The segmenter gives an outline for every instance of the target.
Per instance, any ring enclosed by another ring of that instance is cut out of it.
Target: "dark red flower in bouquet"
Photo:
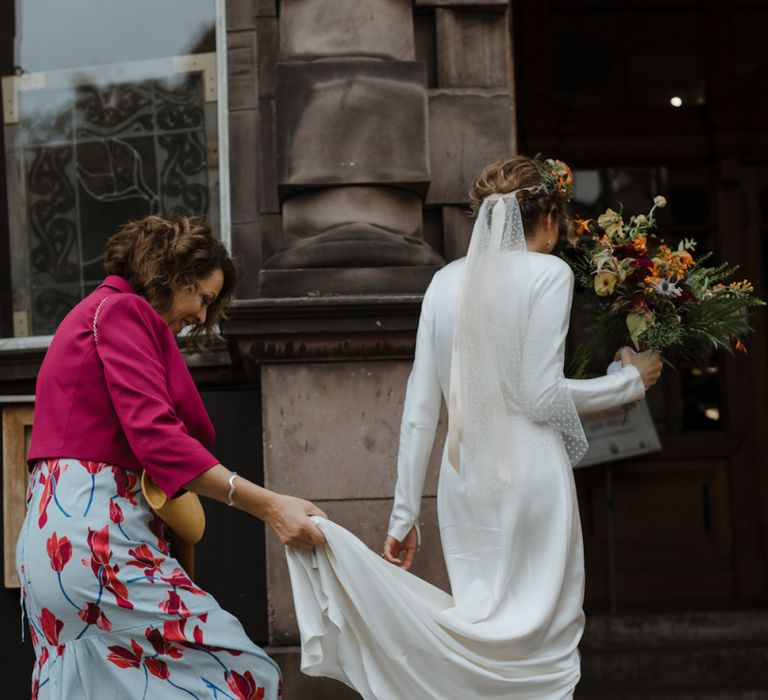
[[[110,499],[109,511],[110,519],[114,524],[120,524],[124,521],[124,517],[122,509],[119,505],[114,499]]]
[[[634,279],[641,281],[653,273],[653,262],[648,257],[638,257],[634,258],[635,266],[631,274]]]
[[[146,576],[154,576],[155,572],[160,571],[160,565],[165,561],[165,557],[154,557],[150,548],[147,545],[143,544],[135,548],[128,551],[129,555],[134,558],[127,561],[127,565],[143,569]]]
[[[228,685],[235,694],[239,700],[263,700],[265,692],[264,688],[257,685],[250,671],[246,671],[244,675],[242,675],[233,670],[224,675]]]
[[[47,541],[47,550],[53,570],[57,572],[61,572],[66,564],[71,559],[73,551],[72,544],[66,536],[59,539],[55,531]]]
[[[647,301],[642,294],[637,294],[633,297],[631,310],[635,313],[649,313],[650,311]]]
[[[140,668],[143,651],[142,647],[133,640],[131,640],[131,645],[132,649],[128,649],[117,645],[109,646],[108,649],[111,653],[106,658],[120,668]]]
[[[181,649],[165,638],[164,633],[155,627],[150,627],[145,630],[145,635],[157,654],[164,654],[176,659],[182,657],[183,653]]]
[[[151,657],[144,658],[144,664],[151,674],[163,680],[169,678],[170,674],[167,664],[163,660]]]
[[[105,631],[111,631],[111,624],[107,617],[97,604],[92,602],[87,602],[83,608],[78,613],[78,617],[89,625],[95,624],[97,627]]]

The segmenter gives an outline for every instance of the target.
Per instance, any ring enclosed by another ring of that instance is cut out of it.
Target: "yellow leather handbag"
[[[188,491],[175,498],[169,498],[153,480],[147,472],[143,471],[141,477],[141,489],[145,499],[152,509],[176,534],[183,541],[192,544],[199,542],[203,535],[205,528],[205,514],[200,500],[196,493]]]

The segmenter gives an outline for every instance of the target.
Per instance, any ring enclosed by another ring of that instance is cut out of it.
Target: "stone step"
[[[581,645],[581,649],[624,648],[657,648],[661,646],[689,646],[701,644],[740,644],[757,642],[768,643],[768,610],[728,610],[673,613],[622,613],[615,615],[588,615],[585,632]]]
[[[674,698],[737,698],[768,697],[768,611],[715,611],[663,614],[646,614],[590,615],[581,646],[582,664],[581,697]]]
[[[656,649],[631,649],[611,651],[584,650],[582,654],[582,689],[659,689],[672,687],[707,688],[746,685],[750,687],[760,685],[768,686],[768,644],[739,646],[683,648],[660,647]]]
[[[281,647],[273,646],[264,648],[266,652],[278,663],[283,673],[284,689],[284,695],[282,700],[360,700],[361,696],[357,693],[338,681],[326,678],[315,678],[307,676],[300,671],[300,647]]]
[[[583,691],[578,687],[573,700],[764,700],[768,699],[768,690],[764,687],[751,687],[753,688],[709,689],[700,689],[694,690],[688,689],[676,690],[672,689],[645,691],[618,691],[614,690],[598,691]]]
[[[691,688],[658,690],[624,690],[586,691],[576,688],[575,700],[768,700],[768,689],[761,687],[746,688]]]

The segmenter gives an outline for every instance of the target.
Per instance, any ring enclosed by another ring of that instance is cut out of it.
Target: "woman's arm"
[[[114,409],[131,449],[139,462],[168,497],[173,497],[182,487],[227,503],[230,472],[198,441],[189,434],[184,424],[176,414],[167,387],[167,373],[158,342],[154,318],[150,308],[140,297],[125,294],[110,297],[99,316],[96,349],[102,361],[106,383]],[[276,533],[282,542],[291,546],[308,547],[325,542],[324,538],[309,516],[325,514],[308,501],[274,493],[238,476],[235,481],[235,502],[238,507],[264,520]]]
[[[418,327],[414,363],[407,385],[401,426],[398,456],[398,474],[394,505],[388,528],[388,537],[385,546],[385,555],[388,560],[399,563],[397,557],[400,551],[407,549],[411,561],[416,539],[420,538],[418,520],[426,472],[433,445],[440,412],[442,396],[436,368],[431,326],[432,320],[430,287],[425,294]]]
[[[325,513],[310,502],[302,499],[276,493],[259,486],[238,474],[233,481],[234,488],[233,505],[238,508],[262,520],[273,529],[283,545],[307,549],[325,543],[325,539],[318,527],[311,521],[311,516],[327,517]],[[219,463],[186,483],[185,488],[196,493],[228,504],[230,488],[229,480],[233,473]]]
[[[95,347],[101,361],[108,394],[128,445],[139,463],[169,498],[175,496],[186,482],[217,464],[218,459],[190,434],[186,426],[176,413],[168,388],[168,373],[160,342],[161,332],[168,332],[162,321],[143,298],[133,294],[119,294],[107,298],[99,315]]]

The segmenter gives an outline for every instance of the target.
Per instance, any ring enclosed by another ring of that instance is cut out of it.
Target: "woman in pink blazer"
[[[105,264],[108,275],[102,284],[69,312],[57,330],[37,377],[35,417],[28,459],[32,473],[27,500],[28,512],[17,546],[17,564],[30,631],[37,656],[32,679],[32,698],[209,698],[273,699],[280,696],[280,673],[275,663],[247,637],[238,621],[193,583],[169,551],[167,527],[148,506],[140,488],[140,471],[145,470],[170,499],[187,490],[231,504],[265,521],[286,545],[309,548],[325,540],[309,516],[323,513],[309,502],[269,491],[226,469],[210,451],[215,433],[174,337],[183,328],[193,324],[195,334],[210,334],[232,299],[236,272],[227,251],[201,219],[151,217],[128,224],[108,241]]]

